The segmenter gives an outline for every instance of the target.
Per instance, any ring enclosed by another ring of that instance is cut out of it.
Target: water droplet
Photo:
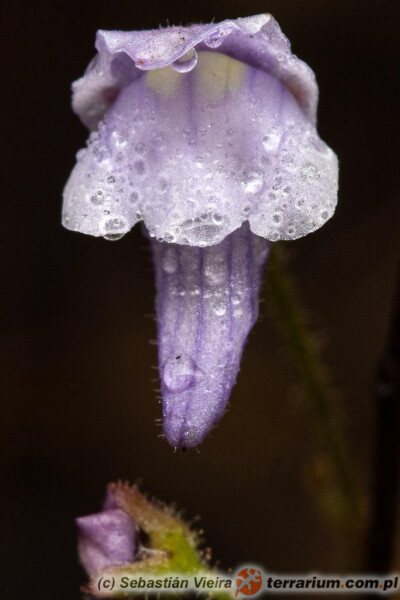
[[[108,147],[104,144],[98,143],[100,144],[95,144],[93,147],[93,154],[98,161],[100,162],[107,158],[111,155],[111,153]]]
[[[241,295],[239,294],[233,294],[231,298],[231,301],[233,305],[237,305],[240,304],[241,300]]]
[[[102,219],[99,225],[99,229],[104,238],[111,241],[117,240],[123,237],[129,230],[129,226],[128,222],[126,218],[120,215],[115,215],[111,216],[107,216]]]
[[[198,56],[196,50],[193,48],[175,61],[171,64],[174,70],[180,73],[185,73],[189,72],[194,69],[196,65],[198,60]]]
[[[91,145],[98,141],[100,138],[100,133],[97,131],[93,131],[90,135],[88,139],[88,145]]]
[[[225,303],[221,301],[221,302],[216,303],[214,307],[214,311],[217,316],[223,316],[226,312],[226,307]]]
[[[269,132],[263,139],[263,143],[264,149],[268,152],[273,152],[277,150],[280,144],[282,136],[282,128],[279,126],[274,126]]]
[[[186,222],[182,226],[189,241],[188,243],[193,245],[197,245],[201,247],[218,243],[220,240],[221,233],[221,229],[219,225],[205,224],[199,225],[195,225],[191,228],[187,228]]]
[[[104,202],[103,193],[101,190],[98,190],[96,194],[93,194],[90,198],[90,202],[95,205],[100,205]]]
[[[329,149],[323,141],[318,138],[313,137],[315,136],[310,136],[308,139],[308,146],[314,149],[318,152],[322,154],[327,154],[329,151]]]
[[[204,160],[202,156],[197,156],[194,160],[195,165],[198,167],[202,167],[203,165]]]
[[[197,368],[193,360],[186,353],[177,353],[166,360],[162,369],[162,380],[166,387],[172,392],[180,392],[194,386],[196,381]]]
[[[302,168],[300,174],[302,179],[309,180],[315,180],[319,178],[320,176],[320,172],[318,168],[312,163],[308,163]]]
[[[87,153],[87,149],[85,148],[81,148],[76,154],[76,159],[78,162],[82,160],[85,156]]]
[[[246,193],[250,193],[253,194],[257,193],[262,189],[263,185],[263,178],[261,174],[255,171],[245,174],[244,182],[245,180],[245,189]]]
[[[223,42],[224,38],[231,32],[229,31],[224,31],[223,29],[219,29],[219,30],[213,32],[209,37],[204,40],[204,44],[208,47],[214,49],[220,47]]]
[[[280,190],[282,187],[282,177],[276,177],[274,184],[272,189],[276,191]]]
[[[227,275],[227,265],[223,257],[215,256],[210,255],[205,265],[204,271],[204,275],[206,279],[208,284],[217,285],[224,283],[226,279]]]

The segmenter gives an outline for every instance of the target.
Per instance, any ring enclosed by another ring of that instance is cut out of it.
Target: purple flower
[[[319,137],[315,128],[318,89],[311,69],[291,53],[289,43],[271,15],[261,15],[214,24],[136,32],[98,32],[96,42],[98,53],[82,78],[73,84],[73,108],[92,131],[87,148],[78,152],[77,163],[64,190],[63,224],[70,229],[110,239],[120,239],[137,221],[143,221],[151,240],[156,274],[160,374],[165,434],[172,446],[185,447],[198,445],[221,418],[237,375],[244,344],[258,313],[258,295],[270,241],[299,238],[320,227],[334,213],[337,193],[337,158]]]
[[[110,488],[101,512],[76,519],[79,533],[79,552],[80,560],[88,575],[92,576],[109,567],[126,564],[133,562],[138,548],[138,533],[134,522],[128,514],[117,505],[113,493]]]
[[[207,559],[198,547],[200,540],[198,533],[177,514],[173,507],[154,499],[150,499],[140,492],[136,485],[131,486],[127,483],[118,482],[109,484],[107,497],[102,512],[77,519],[79,535],[79,554],[81,562],[89,576],[89,581],[84,590],[96,596],[105,597],[124,597],[128,594],[125,589],[121,589],[118,581],[111,591],[98,585],[104,577],[109,578],[118,577],[120,583],[123,576],[133,577],[144,576],[149,573],[162,575],[182,573],[186,575],[204,570],[207,565]],[[139,537],[146,541],[141,542]]]

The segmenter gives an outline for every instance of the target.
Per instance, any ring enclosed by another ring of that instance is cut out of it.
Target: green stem
[[[352,482],[354,481],[341,424],[333,413],[331,400],[334,395],[321,358],[317,344],[307,327],[306,320],[298,298],[295,285],[285,267],[285,260],[282,247],[278,244],[273,244],[271,250],[267,272],[268,293],[280,328],[288,344],[295,365],[301,379],[302,384],[317,419],[326,451],[334,467],[337,490],[342,498],[345,508],[346,516],[352,519],[360,517],[359,507],[356,499]]]

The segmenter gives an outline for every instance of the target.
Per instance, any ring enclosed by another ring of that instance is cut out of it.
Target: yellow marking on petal
[[[205,95],[210,100],[218,100],[223,98],[227,92],[232,92],[239,88],[243,82],[246,64],[220,53],[203,51],[198,53],[198,62],[196,67],[193,71],[196,77],[196,90],[198,94]]]
[[[162,68],[147,71],[146,75],[147,84],[157,93],[164,97],[172,97],[177,95],[182,81],[183,74],[176,72],[170,65]]]

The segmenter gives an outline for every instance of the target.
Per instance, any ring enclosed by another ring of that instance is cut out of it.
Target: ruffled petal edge
[[[83,77],[73,83],[73,108],[85,125],[90,129],[95,129],[117,97],[120,91],[129,84],[144,71],[162,68],[175,62],[193,48],[220,52],[267,72],[282,82],[294,96],[309,120],[315,125],[318,96],[318,90],[314,73],[308,65],[292,54],[289,40],[282,32],[276,20],[268,13],[253,16],[203,25],[194,25],[187,27],[169,27],[164,29],[130,32],[101,30],[97,32],[95,45],[98,53],[88,67]]]

